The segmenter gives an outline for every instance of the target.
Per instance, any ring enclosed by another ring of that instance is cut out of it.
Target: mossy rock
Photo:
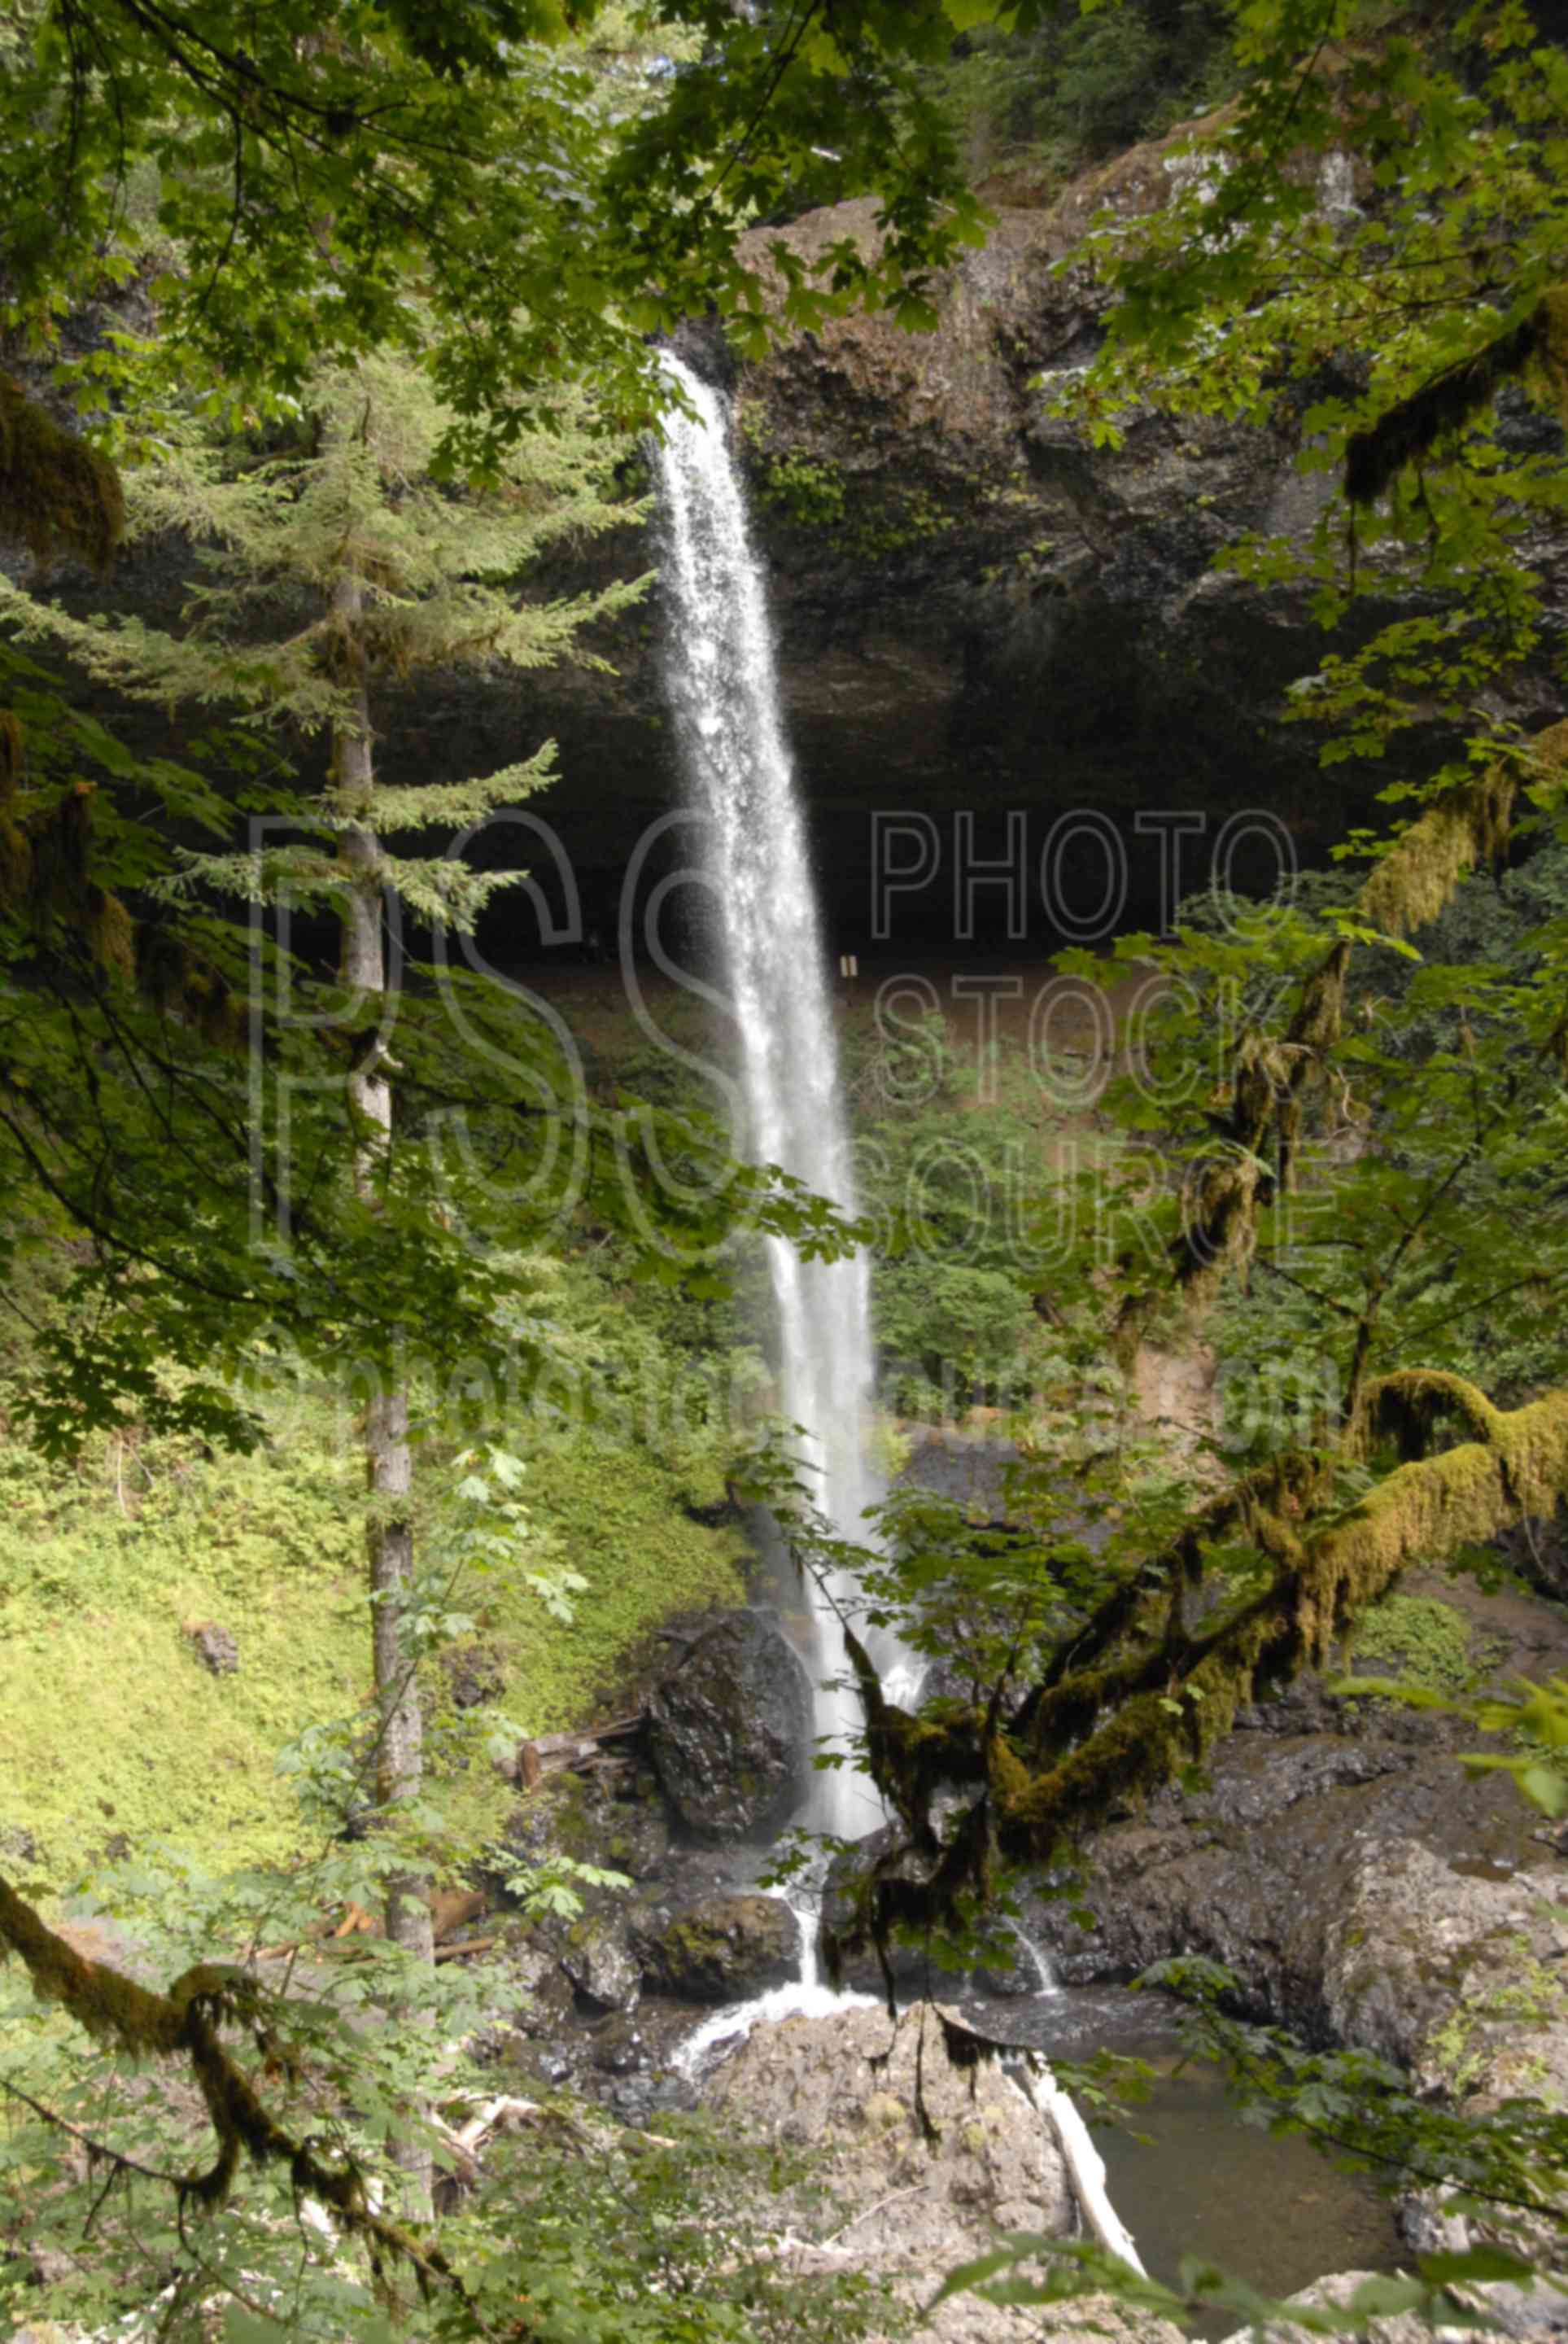
[[[778,1898],[752,1894],[712,1896],[670,1921],[659,1915],[635,1929],[633,1942],[642,1965],[643,1980],[651,1991],[690,2001],[719,2004],[744,2000],[787,1982],[799,1968],[798,1926],[789,1908]]]

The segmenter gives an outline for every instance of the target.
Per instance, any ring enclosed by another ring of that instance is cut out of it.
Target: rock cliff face
[[[793,742],[808,791],[830,923],[840,949],[874,939],[868,875],[873,812],[930,816],[940,864],[892,904],[890,940],[954,941],[953,876],[960,812],[974,816],[970,852],[995,860],[1010,846],[1004,816],[1024,815],[1030,935],[1049,939],[1092,919],[1106,887],[1104,849],[1081,829],[1041,885],[1040,857],[1058,816],[1086,806],[1111,819],[1127,845],[1128,920],[1156,917],[1162,886],[1159,839],[1133,828],[1139,811],[1186,810],[1207,825],[1184,844],[1184,884],[1202,883],[1217,833],[1242,809],[1268,808],[1302,859],[1319,858],[1390,777],[1392,765],[1319,767],[1311,731],[1282,722],[1286,686],[1318,666],[1326,644],[1301,591],[1256,587],[1210,570],[1215,551],[1245,530],[1307,536],[1332,489],[1326,475],[1298,473],[1294,412],[1267,432],[1214,420],[1143,416],[1117,450],[1099,450],[1050,411],[1052,379],[1085,363],[1101,339],[1103,300],[1079,253],[1087,222],[1106,205],[1131,215],[1164,203],[1181,167],[1173,136],[1080,181],[1050,210],[1002,208],[991,236],[940,283],[936,331],[910,337],[880,317],[845,318],[736,370],[717,336],[693,333],[689,356],[730,382],[759,533],[767,553]],[[539,705],[560,732],[567,773],[614,784],[618,815],[596,835],[661,809],[678,786],[658,719],[657,606],[611,647],[622,672],[617,687],[541,680]],[[851,203],[795,221],[782,240],[807,261],[838,237],[874,238],[873,207]],[[1568,610],[1568,536],[1528,551]],[[1555,707],[1546,657],[1519,688],[1519,715],[1543,715]],[[1243,844],[1236,876],[1271,881],[1276,847],[1256,830]],[[977,940],[1008,941],[1003,890],[980,890]],[[1437,741],[1414,737],[1407,753],[1428,763]],[[606,887],[620,868],[612,850],[595,876]],[[1518,437],[1552,429],[1521,410]]]
[[[1131,924],[1157,918],[1162,894],[1161,839],[1134,828],[1139,812],[1187,811],[1206,827],[1182,841],[1182,886],[1202,884],[1219,831],[1242,809],[1267,808],[1302,858],[1320,857],[1393,772],[1392,766],[1318,768],[1312,733],[1281,721],[1285,687],[1319,664],[1325,644],[1301,594],[1215,575],[1212,554],[1242,530],[1308,533],[1330,486],[1292,468],[1299,436],[1289,414],[1275,430],[1145,415],[1117,450],[1097,450],[1050,410],[1052,381],[1094,354],[1104,302],[1080,253],[1087,224],[1105,206],[1131,216],[1166,202],[1181,167],[1174,133],[1075,183],[1050,209],[1000,207],[991,237],[938,283],[936,331],[910,337],[879,317],[844,318],[737,369],[716,329],[690,328],[689,356],[731,388],[758,532],[768,560],[788,707],[835,950],[875,942],[870,882],[873,814],[908,813],[934,824],[922,848],[906,835],[896,859],[930,858],[930,876],[893,899],[884,942],[934,949],[1015,943],[1001,887],[980,887],[973,937],[954,916],[954,863],[1022,856],[1029,935],[1046,945],[1093,928],[1101,904]],[[557,736],[563,780],[534,807],[558,836],[579,894],[582,926],[610,943],[637,842],[680,800],[679,776],[659,690],[658,597],[599,634],[615,676],[584,670],[429,677],[387,694],[377,755],[387,780],[433,780],[495,769]],[[194,568],[188,546],[134,549],[116,571],[116,598],[157,624],[175,619]],[[658,557],[652,521],[559,556],[540,584],[558,595],[650,569]],[[839,237],[874,238],[873,206],[862,201],[805,216],[780,233],[808,260]],[[1085,807],[1114,824],[1127,856],[1125,904],[1091,830],[1050,838],[1057,819]],[[566,891],[538,836],[509,828],[490,851],[532,865],[558,924]],[[506,959],[532,956],[537,914],[514,897],[495,918],[486,946]],[[1568,530],[1519,550],[1568,613]],[[1548,643],[1512,711],[1526,720],[1558,712]],[[1278,844],[1255,828],[1241,841],[1237,879],[1272,883]],[[148,747],[175,747],[144,712],[131,727]],[[1521,444],[1553,429],[1523,410],[1513,420]],[[100,591],[65,577],[65,599],[85,608]],[[651,882],[679,853],[668,837],[646,871]],[[1437,742],[1415,737],[1409,753],[1428,763]]]
[[[1213,551],[1238,529],[1310,525],[1322,488],[1296,481],[1287,440],[1212,424],[1142,419],[1117,452],[1096,452],[1049,410],[1051,379],[1091,358],[1100,337],[1098,294],[1071,254],[1099,196],[1142,208],[1170,185],[1162,149],[1144,150],[1052,212],[1003,211],[990,241],[948,278],[935,334],[910,338],[878,318],[845,319],[742,373],[736,390],[761,525],[770,555],[790,710],[830,872],[864,858],[868,805],[932,812],[947,866],[960,851],[950,812],[975,809],[974,852],[994,860],[1005,847],[1004,813],[1026,814],[1033,928],[1049,934],[1094,912],[1105,872],[1087,840],[1042,891],[1038,864],[1053,820],[1075,808],[1095,807],[1130,834],[1137,809],[1191,808],[1216,828],[1234,808],[1268,804],[1302,830],[1315,777],[1311,743],[1277,723],[1280,692],[1316,657],[1303,610],[1226,588],[1208,575]],[[845,227],[869,237],[869,207],[850,206],[788,232],[803,255]],[[953,895],[946,869],[923,897],[900,899],[898,919],[948,921]],[[1134,915],[1158,893],[1160,860],[1151,842],[1129,854]],[[1003,897],[991,888],[984,906],[1000,924]]]

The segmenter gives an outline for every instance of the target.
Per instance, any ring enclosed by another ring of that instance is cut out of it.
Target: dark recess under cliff
[[[714,328],[690,328],[689,355],[729,381],[769,572],[794,753],[805,787],[829,945],[879,961],[1046,948],[1162,922],[1176,894],[1206,883],[1217,859],[1243,892],[1271,887],[1282,865],[1317,864],[1398,773],[1428,771],[1452,743],[1435,725],[1405,735],[1396,760],[1321,768],[1312,730],[1285,721],[1288,688],[1320,664],[1326,644],[1299,589],[1262,590],[1211,571],[1213,553],[1244,529],[1307,533],[1332,484],[1296,471],[1292,410],[1271,430],[1146,414],[1117,451],[1093,450],[1048,407],[1052,375],[1081,365],[1098,345],[1103,298],[1074,256],[1091,213],[1107,203],[1132,215],[1166,200],[1169,138],[1140,147],[1071,187],[1049,210],[1001,210],[990,241],[942,280],[938,330],[911,338],[880,318],[849,317],[738,368]],[[480,939],[489,959],[516,965],[550,949],[610,957],[623,914],[635,948],[647,950],[646,901],[656,882],[693,861],[658,672],[662,611],[656,596],[593,643],[618,670],[429,674],[382,689],[378,768],[391,783],[495,770],[556,736],[562,780],[525,810],[548,831],[501,818],[476,847],[477,859],[533,868],[539,894],[502,897]],[[1526,722],[1556,712],[1555,661],[1568,600],[1568,540],[1521,545],[1543,579],[1552,625],[1505,712]],[[131,550],[110,581],[113,607],[174,624],[194,563],[176,542]],[[657,530],[631,525],[529,581],[529,591],[565,594],[654,564]],[[797,220],[783,234],[806,259],[839,236],[874,237],[873,207],[857,202]],[[705,904],[690,885],[666,891],[659,943],[687,965],[700,955]],[[142,709],[126,720],[138,746],[177,749],[166,721]],[[1518,444],[1562,434],[1521,403],[1507,423]],[[104,599],[84,574],[62,573],[56,591],[79,610]],[[1366,628],[1390,606],[1360,605]]]

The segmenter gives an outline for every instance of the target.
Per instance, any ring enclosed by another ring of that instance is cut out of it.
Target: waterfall
[[[723,975],[739,1031],[747,1152],[753,1162],[777,1164],[850,1216],[857,1211],[820,922],[780,708],[769,617],[719,396],[672,357],[665,359],[695,414],[668,413],[660,460],[665,544],[662,581],[670,609],[664,671],[691,803],[703,820],[709,875],[717,896]],[[802,1260],[789,1242],[765,1239],[778,1338],[782,1415],[804,1432],[799,1458],[811,1501],[839,1536],[864,1540],[863,1510],[882,1494],[864,1450],[875,1377],[868,1261],[862,1253],[829,1263]],[[817,1734],[840,1749],[859,1721],[835,1604],[854,1601],[854,1584],[843,1579],[825,1592],[809,1581]],[[883,1819],[869,1781],[847,1764],[820,1773],[807,1821],[845,1837],[860,1837]]]
[[[664,669],[690,799],[704,823],[709,876],[717,894],[724,975],[740,1034],[747,1150],[753,1161],[776,1164],[852,1217],[857,1209],[821,927],[781,714],[769,611],[719,397],[677,359],[664,359],[694,412],[667,414],[660,464],[665,551],[661,578],[671,606]],[[830,1263],[803,1261],[787,1241],[765,1240],[779,1342],[782,1414],[803,1430],[799,1458],[816,1509],[840,1537],[864,1540],[863,1510],[882,1493],[864,1449],[875,1380],[868,1262],[862,1253]],[[1026,2059],[1022,2090],[1058,2138],[1085,2214],[1099,2238],[1139,2268],[1135,2248],[1108,2204],[1101,2165],[1078,2113],[1040,2063]],[[709,2018],[682,2047],[678,2063],[692,2077],[719,2046],[760,2019],[844,2006],[819,1980],[810,1900],[791,1893],[800,1940],[800,1981]],[[808,1579],[814,1637],[816,1733],[841,1748],[859,1720],[836,1605],[849,1607],[857,1591],[846,1578],[821,1590]],[[821,1774],[806,1821],[819,1830],[859,1838],[883,1820],[875,1789],[860,1772],[844,1765]],[[907,1703],[918,1695],[919,1662],[891,1637],[869,1643],[892,1694]],[[1042,1995],[1054,1990],[1048,1964],[1020,1931]]]

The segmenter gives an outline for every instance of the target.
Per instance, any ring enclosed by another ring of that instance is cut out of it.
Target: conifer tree
[[[425,375],[384,355],[323,371],[311,385],[285,448],[263,453],[190,419],[127,486],[127,536],[185,533],[198,550],[202,571],[179,635],[131,621],[88,624],[9,588],[4,606],[22,634],[55,640],[95,677],[136,699],[233,706],[253,725],[296,737],[326,734],[328,774],[306,839],[225,855],[188,855],[182,884],[267,902],[280,894],[331,912],[338,926],[340,978],[353,1030],[353,1059],[345,1078],[353,1147],[347,1176],[372,1217],[394,1168],[395,1059],[388,1044],[397,974],[387,959],[386,906],[392,894],[422,921],[465,930],[508,873],[475,874],[457,857],[397,854],[387,839],[471,823],[538,788],[553,772],[554,743],[482,778],[391,787],[376,773],[377,717],[387,682],[420,670],[462,663],[540,667],[566,658],[599,664],[579,641],[589,621],[628,607],[648,586],[644,578],[562,601],[521,600],[515,580],[549,545],[600,532],[628,517],[606,487],[614,450],[589,432],[582,407],[563,396],[556,432],[520,442],[497,484],[480,494],[437,483],[429,460],[448,421]],[[416,1670],[403,1625],[414,1571],[408,1385],[396,1371],[378,1373],[363,1417],[377,1736],[376,1804],[389,1814],[419,1793],[423,1725]],[[414,1871],[388,1877],[385,1920],[388,1939],[426,1958],[432,1951],[430,1911]]]

